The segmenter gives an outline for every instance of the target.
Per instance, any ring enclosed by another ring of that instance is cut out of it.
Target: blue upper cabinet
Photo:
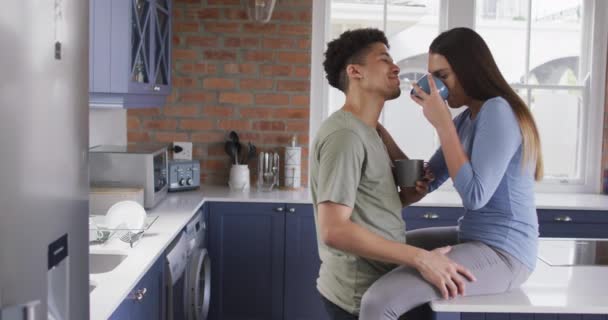
[[[112,107],[127,108],[163,106],[171,90],[171,0],[90,0],[89,101],[89,106],[105,108]]]

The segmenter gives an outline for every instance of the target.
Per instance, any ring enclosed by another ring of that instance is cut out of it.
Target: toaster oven
[[[90,184],[96,186],[142,187],[144,190],[144,207],[149,209],[153,207],[166,196],[168,188],[168,156],[167,147],[128,146],[100,145],[89,149]]]

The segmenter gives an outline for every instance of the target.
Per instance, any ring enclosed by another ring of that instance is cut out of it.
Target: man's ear
[[[363,74],[362,73],[359,65],[352,64],[348,64],[346,68],[346,71],[348,78],[357,79],[361,79],[363,78]]]

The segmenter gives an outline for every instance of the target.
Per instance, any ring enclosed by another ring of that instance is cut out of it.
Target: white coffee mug
[[[230,170],[229,179],[228,184],[231,190],[248,190],[250,187],[250,174],[249,169],[247,165],[241,165],[233,164]]]

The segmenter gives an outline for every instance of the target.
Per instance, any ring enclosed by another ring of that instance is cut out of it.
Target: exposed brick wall
[[[201,161],[201,180],[206,184],[227,184],[230,159],[224,152],[224,142],[228,132],[235,129],[243,142],[252,141],[259,151],[277,150],[284,159],[284,149],[292,135],[297,135],[299,144],[303,145],[302,174],[302,183],[306,184],[308,162],[309,98],[312,0],[278,0],[270,23],[257,24],[247,20],[246,0],[174,0],[172,68],[173,91],[164,108],[129,110],[127,120],[128,138],[129,144],[150,144],[169,143],[173,141],[193,141],[193,157]],[[253,177],[257,165],[253,160],[249,165]]]

